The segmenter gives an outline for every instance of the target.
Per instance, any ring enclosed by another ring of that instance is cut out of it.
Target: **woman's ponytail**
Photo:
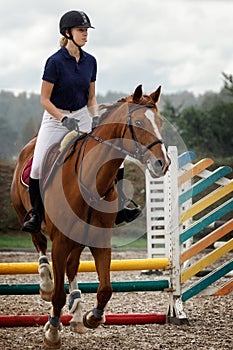
[[[60,47],[66,46],[68,42],[68,39],[64,37],[63,36],[60,40]]]

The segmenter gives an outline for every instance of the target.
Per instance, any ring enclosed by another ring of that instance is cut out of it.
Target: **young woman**
[[[29,182],[29,194],[32,207],[31,214],[31,218],[23,223],[22,230],[32,233],[36,233],[40,232],[43,215],[43,205],[40,193],[40,187],[39,183],[41,176],[41,169],[44,157],[47,151],[51,145],[60,141],[68,131],[78,129],[84,132],[90,132],[92,128],[92,121],[96,119],[98,112],[95,90],[95,85],[97,69],[96,58],[81,49],[86,44],[88,35],[88,29],[93,28],[87,15],[81,11],[69,11],[61,17],[59,26],[60,32],[63,36],[60,43],[62,47],[47,60],[42,78],[41,97],[41,103],[44,109],[44,113],[35,148],[31,172]],[[142,211],[138,208],[130,208],[124,207],[125,198],[120,190],[119,208],[119,212],[116,223],[119,223],[125,220],[129,222],[135,219]],[[119,173],[118,181],[122,179],[123,175],[122,170]],[[89,110],[91,106],[92,116],[91,118]]]
[[[52,144],[60,141],[69,130],[79,129],[84,132],[91,132],[92,118],[87,107],[92,107],[93,113],[97,115],[97,103],[95,93],[95,85],[97,69],[96,58],[81,49],[86,44],[88,35],[88,29],[93,28],[87,15],[81,11],[69,11],[62,16],[59,23],[60,32],[63,36],[60,43],[62,47],[47,60],[42,78],[41,97],[41,103],[45,111],[43,117],[36,143],[29,183],[29,191],[32,208],[32,217],[23,224],[22,230],[27,232],[36,233],[40,231],[43,212],[43,205],[40,194],[39,180],[41,176],[41,169],[44,157],[47,151]]]

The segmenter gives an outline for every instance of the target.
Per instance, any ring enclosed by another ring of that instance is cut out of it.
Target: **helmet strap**
[[[78,47],[80,55],[81,57],[81,46],[78,45],[73,38],[73,36],[71,32],[71,28],[68,29],[69,37],[66,33],[65,36],[67,39],[72,41],[76,47]]]

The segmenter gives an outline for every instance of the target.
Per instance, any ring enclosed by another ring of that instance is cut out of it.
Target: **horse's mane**
[[[61,142],[60,149],[61,152],[63,152],[72,146],[73,151],[69,154],[69,158],[72,155],[76,148],[78,142],[84,139],[89,135],[86,133],[79,135],[78,132],[73,130],[74,131],[71,131],[67,134],[65,136]],[[105,104],[101,104],[99,107],[100,116],[99,117],[99,123],[100,123],[106,119],[110,113],[116,109],[119,105],[118,101],[113,103]],[[92,130],[89,134],[90,134],[94,131]]]
[[[99,106],[100,117],[99,118],[99,123],[103,122],[110,114],[112,112],[118,108],[122,103],[134,104],[145,105],[149,104],[154,105],[155,109],[158,110],[156,103],[155,103],[151,97],[151,96],[145,94],[143,95],[142,95],[139,101],[134,101],[133,99],[133,95],[131,95],[127,97],[120,98],[117,102],[109,103],[104,103]]]
[[[75,164],[75,168],[76,170],[78,160],[82,145],[93,132],[96,129],[94,129],[89,133],[85,133],[80,136],[76,131],[72,131],[66,135],[64,139],[61,144],[60,151],[65,152],[63,153],[67,152],[67,154],[64,161],[65,162],[74,154],[79,144],[79,148]],[[105,104],[101,104],[99,107],[100,116],[99,117],[99,124],[101,124],[110,114],[112,112],[117,109],[122,102],[117,102]],[[84,141],[81,144],[80,141]]]
[[[118,108],[120,104],[120,102],[116,102],[112,103],[107,103],[99,105],[99,123],[101,123],[106,120],[106,119],[110,114],[112,112]]]

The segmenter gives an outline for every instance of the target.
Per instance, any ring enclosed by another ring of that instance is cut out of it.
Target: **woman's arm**
[[[95,82],[91,82],[90,85],[89,92],[89,96],[87,106],[90,110],[94,117],[97,116],[98,116],[98,108],[96,96],[95,91]]]
[[[40,100],[41,104],[44,109],[50,114],[60,121],[63,119],[63,115],[62,114],[50,100],[54,84],[43,80],[42,82]]]

